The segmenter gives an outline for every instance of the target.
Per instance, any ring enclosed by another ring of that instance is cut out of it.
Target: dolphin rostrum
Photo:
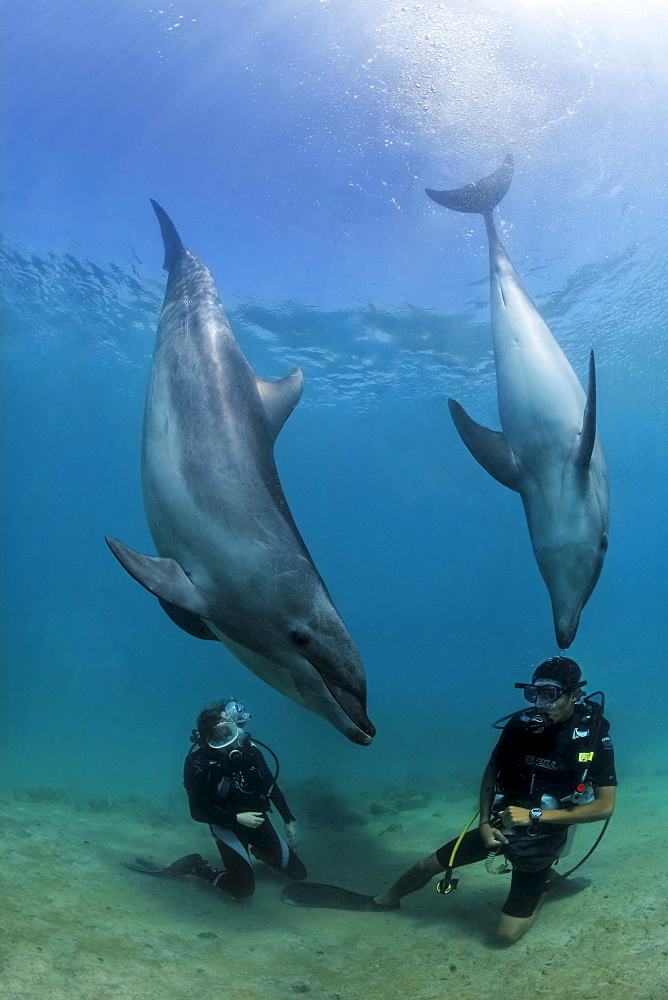
[[[143,554],[108,536],[108,545],[125,569],[154,596],[176,624],[196,637],[220,640],[254,673],[282,693],[320,715],[357,744],[369,744],[376,732],[366,713],[366,681],[359,654],[314,565],[292,517],[278,477],[273,452],[275,439],[300,397],[304,380],[298,367],[280,381],[267,381],[255,376],[235,340],[210,272],[196,256],[185,249],[171,220],[157,203],[152,202],[162,230],[168,279],[158,330],[144,413],[142,452],[142,487],[145,512],[158,557]]]
[[[463,441],[475,459],[498,481],[521,495],[534,554],[551,598],[556,638],[560,648],[568,648],[576,635],[581,612],[598,581],[608,543],[609,507],[607,474],[602,450],[596,429],[596,384],[594,354],[590,353],[588,393],[583,389],[570,364],[525,289],[497,233],[491,213],[509,189],[514,167],[510,155],[492,175],[453,191],[426,191],[438,204],[460,212],[481,214],[485,221],[489,244],[491,313],[499,414],[502,432],[493,431],[473,421],[457,401],[449,399],[450,414]]]

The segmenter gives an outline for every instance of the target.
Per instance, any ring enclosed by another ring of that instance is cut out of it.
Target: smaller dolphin
[[[257,378],[235,340],[210,272],[196,256],[185,249],[171,220],[157,203],[152,203],[162,230],[168,276],[145,405],[142,450],[142,483],[145,512],[158,557],[143,554],[107,535],[108,545],[125,569],[157,598],[168,616],[183,629],[198,638],[220,640],[254,673],[282,693],[325,718],[352,741],[362,745],[371,743],[375,730],[366,713],[366,681],[359,654],[297,530],[279,481],[273,453],[275,439],[301,396],[303,379],[299,368],[277,382]]]
[[[514,167],[510,155],[492,175],[453,191],[425,191],[439,205],[461,212],[483,215],[489,242],[491,313],[499,411],[502,432],[493,431],[473,421],[457,401],[449,399],[450,414],[463,441],[475,459],[499,482],[521,494],[534,554],[551,598],[556,638],[561,649],[569,647],[575,637],[581,613],[598,580],[608,544],[609,502],[606,466],[596,428],[596,383],[594,353],[590,354],[588,391],[586,395],[570,364],[525,289],[495,229],[492,212],[509,188]]]

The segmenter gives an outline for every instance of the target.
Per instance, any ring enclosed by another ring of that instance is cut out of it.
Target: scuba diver
[[[261,743],[274,757],[276,769],[273,774],[255,740],[242,730],[251,716],[235,699],[227,699],[201,711],[192,734],[193,745],[185,758],[184,779],[192,818],[209,826],[223,863],[223,868],[215,868],[199,854],[191,854],[179,859],[167,868],[161,869],[138,857],[138,864],[125,867],[168,878],[194,874],[237,899],[248,898],[254,894],[255,880],[250,854],[291,879],[304,879],[308,872],[291,846],[296,840],[296,822],[277,783],[279,764],[272,750]],[[267,816],[274,805],[284,823],[284,837],[277,832]]]
[[[459,881],[452,878],[453,869],[484,860],[489,872],[511,871],[507,865],[494,869],[494,856],[501,853],[512,867],[511,886],[496,929],[497,940],[505,945],[515,943],[534,924],[547,889],[564,882],[579,864],[562,876],[550,871],[564,851],[570,830],[577,824],[608,820],[614,810],[617,784],[608,722],[603,716],[603,705],[584,695],[579,665],[569,657],[557,656],[542,662],[534,671],[531,684],[517,684],[533,707],[498,720],[497,727],[508,719],[480,783],[479,829],[469,831],[475,815],[462,834],[410,868],[386,891],[370,897],[336,886],[305,882],[285,886],[281,898],[291,905],[372,911],[399,909],[401,898],[424,887],[437,874],[446,871],[436,888],[447,894]]]
[[[581,680],[580,666],[567,656],[556,656],[541,663],[534,671],[531,684],[517,684],[534,708],[510,716],[485,770],[481,783],[479,827],[448,843],[407,870],[390,889],[372,898],[376,908],[397,908],[402,897],[425,886],[436,875],[446,870],[445,893],[457,883],[448,881],[453,868],[485,860],[498,851],[512,864],[511,886],[495,931],[498,942],[512,945],[534,924],[549,885],[550,870],[564,850],[569,831],[573,825],[607,820],[614,811],[617,780],[608,722],[595,702],[581,698],[586,681]]]

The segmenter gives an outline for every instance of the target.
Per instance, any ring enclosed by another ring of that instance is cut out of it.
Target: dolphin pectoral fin
[[[583,424],[577,458],[575,464],[580,468],[587,468],[590,463],[596,436],[596,377],[594,353],[591,349],[589,361],[589,377],[587,397],[584,413]]]
[[[267,419],[275,441],[285,422],[299,401],[303,388],[303,375],[301,369],[297,367],[281,380],[271,381],[256,377],[257,386],[262,399]]]
[[[174,559],[151,556],[138,552],[116,539],[105,535],[106,542],[115,556],[128,573],[151,593],[161,600],[199,618],[208,618],[212,616],[212,610],[209,603]]]
[[[476,460],[489,474],[503,485],[515,491],[520,492],[522,478],[512,449],[504,433],[490,430],[474,421],[457,401],[449,399],[448,404],[454,424],[463,442]]]
[[[218,641],[218,637],[212,633],[201,617],[183,609],[182,607],[172,604],[161,598],[158,598],[160,605],[171,620],[183,630],[194,637],[206,640],[213,640]]]

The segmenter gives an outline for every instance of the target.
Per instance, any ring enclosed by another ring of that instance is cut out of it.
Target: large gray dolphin
[[[491,313],[501,433],[477,424],[454,399],[448,402],[457,431],[475,459],[498,481],[521,495],[535,558],[550,594],[557,642],[563,650],[572,643],[578,627],[580,615],[599,578],[608,544],[609,506],[607,474],[601,445],[596,430],[596,382],[593,350],[590,355],[588,393],[584,391],[567,358],[528,295],[495,229],[492,212],[509,188],[514,168],[510,156],[492,175],[454,191],[426,191],[439,204],[456,211],[481,214],[485,221],[489,244]]]
[[[169,217],[154,201],[165,247],[165,269],[169,272],[145,404],[142,451],[142,485],[145,510],[158,557],[143,554],[108,536],[107,543],[126,570],[159,600],[165,611],[181,628],[199,638],[220,640],[252,671],[283,694],[321,715],[356,744],[370,744],[375,730],[366,713],[366,681],[359,655],[297,530],[278,478],[273,452],[275,438],[300,398],[304,379],[299,368],[273,383],[256,377],[235,340],[210,272],[183,244]]]

